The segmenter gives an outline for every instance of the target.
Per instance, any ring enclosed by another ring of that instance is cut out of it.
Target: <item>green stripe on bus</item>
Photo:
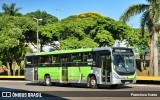
[[[80,60],[73,60],[73,62],[83,62]]]
[[[126,77],[129,79],[131,79],[135,78],[135,74],[134,75],[130,75]]]

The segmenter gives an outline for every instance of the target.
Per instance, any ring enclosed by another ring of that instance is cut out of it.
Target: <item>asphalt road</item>
[[[113,99],[120,100],[128,100],[128,99],[132,100],[143,99],[147,100],[151,100],[151,98],[154,98],[154,100],[159,100],[160,96],[160,84],[153,85],[151,84],[134,84],[119,86],[118,87],[114,89],[108,86],[100,86],[100,88],[98,89],[93,89],[87,88],[85,84],[73,84],[69,86],[65,86],[62,84],[54,84],[51,86],[43,86],[43,84],[39,83],[34,83],[29,81],[25,81],[5,80],[0,80],[0,93],[1,91],[0,98],[1,96],[0,100],[15,100],[17,99],[21,100],[23,99],[21,98],[24,97],[23,100],[27,99],[26,100],[34,99],[39,100],[46,100],[50,99],[51,100],[56,99],[60,99],[67,100],[65,99],[84,100],[115,100]],[[2,98],[1,95],[6,96],[6,94],[2,94],[2,92],[7,92],[11,93],[11,97],[13,98],[5,97]]]

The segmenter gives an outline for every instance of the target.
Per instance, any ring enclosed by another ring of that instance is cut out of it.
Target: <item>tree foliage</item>
[[[72,15],[64,19],[59,23],[52,24],[44,26],[41,26],[40,30],[42,37],[42,39],[47,37],[49,39],[46,39],[52,41],[56,40],[55,36],[56,37],[60,36],[61,44],[62,49],[68,49],[81,48],[85,46],[81,45],[75,45],[79,42],[78,41],[82,41],[80,43],[82,44],[86,42],[87,41],[93,45],[88,45],[85,47],[111,46],[114,44],[114,40],[117,39],[122,39],[126,38],[126,33],[127,35],[130,31],[131,33],[131,28],[125,24],[121,22],[116,21],[108,17],[106,17],[94,12],[90,12],[88,13],[84,13],[77,15]],[[77,43],[74,42],[76,42],[77,40]],[[66,44],[68,43],[69,45]],[[67,43],[64,43],[65,42]]]
[[[150,35],[148,31],[147,30],[143,36],[142,37],[141,30],[140,28],[133,28],[132,31],[132,33],[126,35],[126,39],[128,40],[130,46],[131,46],[136,49],[137,48],[138,49],[140,54],[141,54],[145,51],[142,50],[147,49],[148,50],[149,49],[149,45],[147,44],[149,44],[148,40],[150,39]]]
[[[33,19],[34,18],[41,19],[43,20],[39,22],[40,25],[53,24],[57,22],[58,22],[58,18],[54,16],[53,17],[50,13],[49,15],[46,11],[42,11],[38,10],[34,12],[27,13],[26,16],[31,17]]]
[[[11,3],[11,5],[4,4],[2,5],[2,9],[4,12],[4,14],[12,16],[18,15],[22,15],[19,13],[19,10],[23,9],[19,7],[17,8],[15,3]]]
[[[67,49],[71,49],[86,48],[91,48],[96,47],[99,45],[91,39],[92,38],[87,37],[81,40],[80,40],[76,37],[70,37],[68,38],[64,39],[66,40],[61,40],[61,49],[64,49],[62,50]]]
[[[35,30],[34,29],[35,22],[26,17],[11,16],[7,16],[5,15],[0,17],[0,48],[0,59],[7,67],[7,63],[10,63],[11,75],[13,74],[12,66],[11,66],[13,61],[17,61],[22,60],[24,59],[24,55],[25,55],[27,51],[27,47],[25,45],[25,33],[31,30]]]

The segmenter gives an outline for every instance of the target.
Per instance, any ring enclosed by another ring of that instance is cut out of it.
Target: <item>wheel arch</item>
[[[46,73],[44,76],[44,80],[46,76],[49,76],[51,80],[52,80],[52,79],[49,73]]]
[[[88,73],[87,80],[88,82],[88,78],[92,76],[94,76],[96,79],[97,82],[97,78],[95,74],[91,73],[89,75]]]
[[[43,76],[45,77],[46,76],[50,76],[51,77],[49,73],[47,73]]]

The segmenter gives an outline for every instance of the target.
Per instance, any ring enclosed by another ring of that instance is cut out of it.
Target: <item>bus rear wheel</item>
[[[88,87],[93,88],[95,88],[93,89],[98,88],[97,81],[95,77],[96,76],[90,76],[92,77],[88,77],[87,86]]]
[[[46,77],[45,75],[44,82],[46,86],[51,86],[52,85],[50,76],[47,75]]]

